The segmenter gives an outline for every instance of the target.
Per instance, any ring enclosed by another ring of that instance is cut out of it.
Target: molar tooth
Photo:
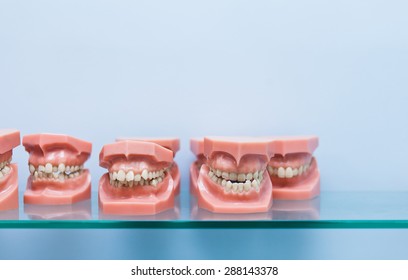
[[[246,177],[246,175],[242,173],[239,173],[237,177],[238,181],[243,182],[245,181]]]
[[[52,164],[48,162],[48,163],[45,164],[45,173],[52,173]]]
[[[227,181],[226,183],[226,187],[225,188],[228,193],[231,189],[232,187],[232,182],[231,181]]]
[[[208,174],[210,178],[212,178],[214,174],[212,171],[208,171],[210,172]]]
[[[154,179],[151,181],[151,185],[156,186],[157,186],[158,182],[156,179]]]
[[[126,175],[126,181],[130,182],[128,181],[133,181],[134,179],[134,172],[132,171],[128,171]]]
[[[293,170],[293,176],[297,176],[298,174],[298,170],[299,169],[295,168]]]
[[[35,171],[35,168],[31,163],[29,166],[29,170],[32,175]]]
[[[244,185],[244,189],[245,191],[249,191],[251,187],[251,183],[250,180],[246,180],[245,184]]]
[[[41,172],[45,172],[45,167],[43,165],[39,165],[38,167],[38,171]]]
[[[293,176],[293,171],[291,167],[287,167],[285,173],[285,177],[288,178],[292,178]]]
[[[244,184],[245,183],[238,183],[238,189],[239,193],[242,193],[243,192]]]
[[[229,177],[229,173],[227,172],[222,172],[221,176],[223,177],[221,178],[228,179]]]
[[[139,181],[141,180],[141,175],[140,174],[136,174],[134,177],[134,181],[138,182]]]
[[[253,180],[251,184],[251,185],[253,188],[257,188],[259,185],[259,184],[258,180]]]
[[[64,163],[60,163],[58,166],[58,171],[60,172],[64,172],[65,170],[65,164]]]
[[[164,173],[163,169],[162,171],[161,169],[159,172],[160,177],[163,177]]]
[[[125,180],[126,175],[124,171],[125,170],[119,170],[117,176],[117,180],[121,182],[124,182]]]
[[[158,177],[158,179],[157,179],[160,184],[163,180],[163,178],[162,177]]]
[[[247,181],[248,180],[252,180],[253,178],[253,174],[252,173],[248,173],[246,176]]]
[[[149,176],[148,171],[145,169],[144,169],[141,174],[141,177],[145,180],[147,180]]]
[[[214,174],[211,178],[212,181],[216,183],[217,182],[217,178]]]
[[[229,177],[231,181],[236,181],[237,179],[237,174],[233,172],[231,172],[230,174],[229,172]]]
[[[284,178],[285,176],[285,169],[283,167],[279,167],[278,172],[278,177],[280,178]]]
[[[237,192],[238,187],[238,183],[233,183],[232,186],[232,190],[233,192]]]

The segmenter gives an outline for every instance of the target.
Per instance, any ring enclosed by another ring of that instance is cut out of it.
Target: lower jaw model
[[[258,138],[240,138],[206,137],[203,141],[203,153],[206,159],[204,163],[201,165],[197,180],[197,184],[190,189],[197,194],[199,207],[218,213],[256,213],[265,212],[269,210],[272,204],[272,185],[266,170],[267,164],[272,155],[270,148],[269,141]]]
[[[100,166],[108,169],[109,172],[102,176],[99,183],[99,204],[103,214],[133,215],[149,215],[158,213],[174,207],[175,203],[175,193],[176,186],[171,172],[173,165],[173,152],[170,150],[158,144],[152,142],[131,140],[124,140],[103,146],[99,156]]]
[[[89,171],[84,168],[84,163],[90,156],[92,147],[91,143],[67,135],[51,134],[34,134],[23,137],[23,144],[26,150],[29,154],[29,167],[30,175],[27,182],[27,188],[24,194],[24,202],[28,204],[39,204],[52,205],[71,204],[82,200],[89,199],[91,194],[91,177]]]
[[[18,130],[8,129],[2,129],[0,132],[0,211],[10,210],[18,208],[18,170],[17,165],[11,163],[12,159],[12,149],[20,145],[20,134]]]

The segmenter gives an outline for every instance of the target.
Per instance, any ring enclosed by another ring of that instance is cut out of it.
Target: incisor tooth
[[[222,178],[227,179],[228,179],[229,175],[227,172],[222,172]]]
[[[232,172],[229,174],[230,181],[231,180],[232,181],[236,181],[237,179],[237,174]]]
[[[246,177],[246,175],[242,173],[239,173],[237,177],[238,181],[243,182],[245,181]]]
[[[45,173],[52,173],[52,164],[50,163],[46,163],[45,168]]]
[[[287,167],[285,173],[286,178],[292,178],[293,176],[293,171],[291,167]]]
[[[234,183],[233,182],[232,187],[233,192],[236,192],[238,188],[238,183]]]
[[[134,179],[134,172],[132,171],[128,171],[126,175],[126,181],[130,182],[128,181],[133,181]]]
[[[285,169],[283,167],[279,167],[278,172],[278,177],[280,178],[284,178],[285,176]]]
[[[136,174],[134,177],[134,179],[136,182],[141,180],[141,175],[140,174]]]
[[[226,190],[229,191],[231,190],[232,186],[232,185],[231,181],[227,181],[226,186]]]
[[[251,187],[251,182],[248,180],[247,180],[244,185],[244,189],[245,191],[249,191]]]
[[[241,194],[243,192],[244,184],[242,183],[238,183],[238,190]]]
[[[248,180],[252,180],[253,178],[253,174],[252,173],[248,173],[246,176],[247,181]]]
[[[141,174],[141,177],[145,180],[147,180],[149,175],[147,170],[145,169],[144,169]]]
[[[60,163],[58,166],[58,171],[60,172],[64,172],[65,170],[65,164],[64,163]]]
[[[126,175],[124,171],[123,170],[119,170],[117,174],[117,180],[121,182],[124,182],[125,180]]]

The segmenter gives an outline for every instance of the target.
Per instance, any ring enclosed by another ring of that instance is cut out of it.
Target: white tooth
[[[136,174],[134,177],[134,181],[136,181],[136,182],[141,180],[141,175],[140,174]]]
[[[293,170],[293,176],[297,176],[298,174],[298,170],[299,169],[295,168]]]
[[[250,180],[247,180],[244,185],[244,189],[245,191],[249,191],[251,187],[251,183]]]
[[[238,183],[238,190],[241,194],[243,192],[244,184],[242,183]]]
[[[229,173],[227,172],[222,172],[221,176],[223,176],[221,177],[227,180],[229,177]]]
[[[52,164],[50,163],[46,163],[45,168],[45,173],[52,173]]]
[[[159,172],[160,177],[163,177],[164,173],[163,169],[162,171],[161,169]]]
[[[254,179],[258,179],[259,175],[258,171],[256,171],[253,176]]]
[[[286,178],[292,178],[293,176],[293,171],[291,167],[287,167],[285,173]]]
[[[278,177],[280,178],[284,178],[285,176],[285,169],[283,167],[279,167],[278,172]]]
[[[233,182],[232,187],[233,192],[237,192],[238,187],[238,183],[234,183]]]
[[[10,167],[8,166],[4,166],[2,172],[3,170],[3,174],[5,175],[9,173],[10,171]]]
[[[71,178],[75,177],[74,176],[73,172],[72,174],[71,172],[68,177]]]
[[[243,182],[245,181],[246,177],[246,175],[242,173],[239,173],[237,177],[238,181]]]
[[[273,174],[273,170],[272,166],[268,165],[267,168],[267,169],[269,173],[269,174]]]
[[[133,181],[134,179],[134,172],[132,171],[128,171],[126,175],[126,181],[130,182],[128,181]]]
[[[211,180],[216,183],[217,182],[217,178],[214,174],[212,178],[211,176]]]
[[[134,181],[129,181],[131,182],[128,182],[129,187],[133,187]]]
[[[119,170],[117,174],[117,180],[121,182],[124,182],[125,180],[126,175],[124,171],[125,170]]]
[[[302,175],[303,173],[303,166],[300,166],[299,169],[299,175]]]
[[[145,180],[147,180],[149,176],[149,174],[147,170],[145,169],[144,169],[141,174],[141,177]]]
[[[38,171],[41,172],[45,172],[45,167],[43,165],[39,165],[38,167]]]
[[[60,163],[58,166],[58,171],[60,172],[64,172],[65,170],[65,164],[64,163]]]
[[[229,177],[231,181],[236,181],[237,179],[237,174],[232,172],[230,174],[229,172]]]
[[[217,178],[217,184],[221,185],[222,181],[222,179],[221,178]]]
[[[252,185],[253,188],[255,188],[259,186],[259,184],[257,180],[253,180],[251,185]]]
[[[148,179],[152,180],[151,179],[153,178],[153,174],[154,173],[150,172],[148,174]]]
[[[232,185],[231,181],[227,181],[226,183],[226,187],[225,188],[228,193],[231,189],[232,187]]]
[[[157,186],[158,181],[155,179],[154,178],[151,182],[151,185],[156,186]]]
[[[71,171],[71,167],[70,166],[66,166],[65,171],[67,173],[69,173]]]
[[[217,169],[216,172],[217,177],[221,177],[222,172],[220,172],[222,171]]]
[[[29,166],[29,170],[31,174],[33,174],[35,170],[35,168],[31,163]]]
[[[78,165],[74,167],[74,170],[77,171],[79,170],[79,166]]]
[[[55,179],[59,178],[58,177],[58,173],[53,173],[54,180]]]
[[[210,172],[208,174],[210,178],[212,178],[214,174],[212,171],[208,171]]]
[[[162,177],[158,177],[158,179],[157,179],[160,184],[163,180]]]
[[[227,182],[226,181],[224,178],[221,183],[222,186],[225,187]]]
[[[34,178],[38,178],[38,172],[36,170],[34,173]]]
[[[141,186],[143,186],[145,182],[146,181],[142,178],[139,183],[140,183]]]
[[[112,178],[113,180],[117,180],[117,175],[119,174],[115,171],[114,173],[113,171]]]
[[[52,169],[52,171],[55,172],[53,173],[58,172],[58,167],[57,166],[53,166]]]
[[[248,173],[246,176],[247,181],[248,180],[252,180],[253,178],[253,174],[252,173]]]

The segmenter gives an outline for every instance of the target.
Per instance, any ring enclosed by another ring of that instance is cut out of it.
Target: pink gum
[[[99,181],[99,190],[98,194],[100,210],[104,213],[102,214],[124,215],[150,215],[158,213],[174,207],[175,203],[174,188],[174,182],[171,176],[166,176],[164,181],[161,183],[162,187],[153,194],[137,195],[132,195],[132,189],[117,189],[116,191],[110,184],[108,174],[104,174]],[[118,196],[113,193],[117,191],[127,194]]]
[[[58,205],[71,204],[91,198],[91,177],[88,170],[84,170],[80,177],[69,179],[63,182],[51,181],[49,183],[45,180],[37,181],[33,181],[30,175],[27,181],[27,187],[24,196],[24,203],[31,204]],[[51,187],[47,187],[48,184]],[[62,188],[58,188],[59,185]]]
[[[18,130],[12,129],[0,129],[0,154],[4,154],[10,151],[14,148],[20,145],[20,133]]]
[[[10,164],[10,173],[8,174],[0,180],[0,211],[15,209],[17,209],[19,205],[18,200],[18,168],[16,164]]]

